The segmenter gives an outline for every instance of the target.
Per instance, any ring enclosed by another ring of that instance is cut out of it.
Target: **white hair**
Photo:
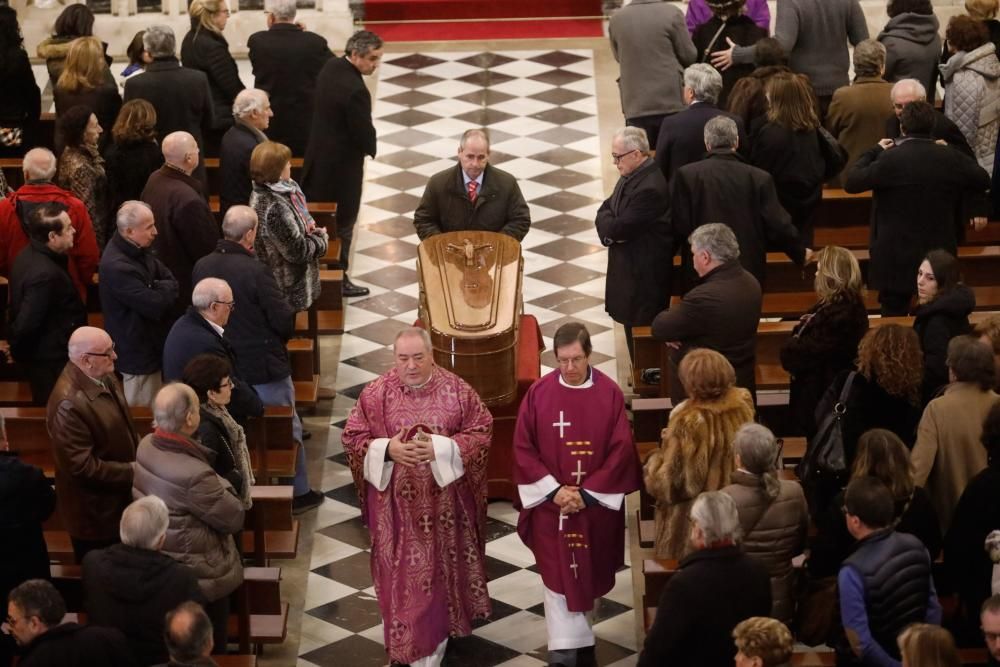
[[[738,129],[735,121],[731,118],[721,115],[713,118],[706,123],[703,135],[705,144],[709,149],[724,148],[736,148],[738,144]]]
[[[919,100],[927,100],[927,95],[925,86],[918,79],[909,78],[897,81],[892,87],[890,95],[890,99],[894,101],[898,95],[903,94],[908,91],[916,95]]]
[[[41,147],[30,149],[25,155],[22,162],[22,169],[27,176],[28,180],[36,180],[51,181],[57,170],[57,158],[51,150]]]
[[[176,47],[176,40],[174,32],[172,28],[166,25],[153,25],[146,28],[143,35],[143,49],[149,53],[152,58],[156,58],[167,57],[175,55]]]
[[[296,0],[266,0],[264,6],[265,12],[270,13],[276,20],[289,22],[295,19],[297,11],[297,5]]]
[[[648,153],[650,148],[647,135],[644,129],[636,127],[624,127],[615,132],[614,139],[621,139],[625,149],[630,151],[634,150]]]
[[[125,230],[130,229],[138,224],[143,216],[143,211],[148,211],[152,216],[152,210],[150,206],[144,202],[136,200],[128,200],[119,207],[116,217],[116,224],[118,232],[123,234]]]
[[[723,87],[721,74],[713,66],[706,63],[697,63],[685,68],[683,76],[684,86],[691,90],[695,101],[711,103],[716,103]]]
[[[225,301],[226,291],[231,291],[227,282],[221,279],[215,278],[204,278],[195,285],[192,294],[192,305],[199,311],[205,311],[209,309],[214,302]]]
[[[739,245],[734,233],[730,227],[722,223],[710,223],[697,227],[689,237],[689,242],[692,248],[707,251],[712,258],[720,262],[726,262],[737,259],[740,255]]]
[[[153,495],[148,495],[132,503],[124,510],[120,522],[120,537],[123,544],[140,549],[151,550],[156,550],[159,542],[167,530],[169,523],[169,512],[163,500]]]
[[[245,205],[233,205],[226,212],[223,220],[222,227],[223,236],[226,240],[235,241],[239,241],[252,229],[258,225],[258,217],[255,209]]]
[[[700,529],[707,545],[716,544],[726,542],[738,543],[742,537],[738,511],[735,501],[727,493],[720,491],[702,492],[694,502],[690,512],[690,516]]]
[[[262,112],[265,108],[269,100],[268,92],[254,88],[249,88],[241,91],[235,97],[232,108],[232,113],[235,118],[240,119],[247,117],[255,112]]]

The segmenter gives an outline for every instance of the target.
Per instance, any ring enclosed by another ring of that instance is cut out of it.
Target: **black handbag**
[[[841,173],[847,164],[849,157],[848,152],[842,147],[834,136],[823,127],[817,127],[817,133],[820,150],[823,159],[824,167],[824,182],[832,179]]]
[[[847,468],[843,437],[843,422],[847,412],[847,403],[857,372],[853,371],[848,374],[836,403],[825,413],[820,422],[815,436],[809,443],[806,454],[796,468],[796,473],[801,482],[810,482],[819,476],[828,477],[837,477],[847,474]]]

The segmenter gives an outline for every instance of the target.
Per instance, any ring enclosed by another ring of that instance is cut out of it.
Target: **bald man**
[[[192,269],[197,260],[213,251],[220,236],[219,227],[204,197],[201,183],[191,175],[200,162],[200,149],[193,136],[187,132],[174,132],[163,138],[162,149],[165,165],[150,175],[140,199],[149,205],[157,225],[158,233],[152,247],[159,258],[167,267],[178,283],[179,297],[168,315],[168,323],[176,320],[190,303],[192,287]]]
[[[201,606],[193,602],[185,602],[167,614],[164,637],[171,660],[171,665],[197,665],[207,667],[217,664],[209,658],[214,647],[212,623]]]
[[[24,184],[8,197],[0,198],[0,275],[9,278],[12,265],[18,254],[29,242],[25,230],[28,214],[42,202],[57,202],[65,205],[72,225],[75,231],[73,248],[68,253],[69,260],[68,267],[70,275],[82,300],[86,300],[87,290],[98,264],[99,251],[91,220],[84,203],[69,191],[58,187],[53,181],[57,168],[56,156],[47,148],[34,148],[25,154],[22,164]]]
[[[72,541],[76,562],[80,563],[88,551],[119,543],[119,524],[122,513],[131,501],[134,462],[138,439],[121,386],[114,372],[116,356],[114,345],[109,335],[101,329],[85,326],[75,330],[69,339],[68,350],[69,359],[50,396],[47,407],[47,425],[55,458],[55,484],[59,513]]]

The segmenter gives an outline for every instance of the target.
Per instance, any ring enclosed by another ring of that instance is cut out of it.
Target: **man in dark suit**
[[[891,89],[890,95],[895,114],[886,120],[886,138],[895,139],[901,136],[900,119],[903,108],[909,103],[918,101],[927,102],[926,90],[922,83],[915,79],[903,79],[896,82]],[[958,126],[941,112],[936,111],[932,128],[930,132],[930,138],[943,141],[948,145],[974,158],[975,156],[964,135]]]
[[[245,89],[239,92],[233,102],[233,114],[235,121],[223,136],[220,151],[220,174],[221,178],[220,199],[220,209],[223,214],[233,205],[248,205],[252,189],[249,166],[254,147],[269,139],[263,132],[268,129],[274,114],[266,92],[256,89]]]
[[[202,194],[201,184],[192,175],[200,160],[200,149],[193,136],[185,132],[176,132],[167,136],[162,144],[165,165],[151,174],[140,198],[152,209],[159,232],[152,245],[155,252],[177,281],[179,294],[174,306],[168,314],[170,321],[176,320],[189,304],[192,285],[191,272],[196,261],[213,250],[220,235],[218,224]]]
[[[255,87],[268,92],[275,115],[268,132],[273,140],[287,145],[295,156],[305,156],[313,114],[315,88],[320,70],[333,55],[323,37],[315,33],[307,31],[295,23],[296,0],[270,0],[265,4],[268,30],[255,33],[248,38],[249,57],[255,78]]]
[[[736,374],[736,385],[755,393],[755,358],[757,329],[761,314],[762,294],[758,281],[739,264],[740,249],[735,234],[726,224],[710,223],[697,228],[689,237],[693,265],[700,278],[699,283],[687,293],[681,302],[657,315],[652,324],[652,335],[670,347],[670,398],[675,406],[687,396],[678,374],[680,362],[689,350],[702,347],[720,352],[732,365]]]
[[[337,234],[341,241],[339,263],[344,272],[342,286],[343,296],[354,297],[368,295],[369,289],[352,284],[348,276],[350,248],[360,204],[365,156],[376,156],[376,134],[371,115],[371,98],[362,75],[372,75],[379,64],[383,51],[381,38],[369,31],[360,30],[348,39],[343,57],[328,60],[319,74],[311,135],[305,157],[302,187],[309,201],[332,201],[337,203]]]
[[[655,159],[669,184],[676,171],[687,164],[700,160],[705,153],[703,134],[705,124],[714,117],[723,115],[734,119],[738,127],[740,151],[747,154],[749,147],[741,120],[735,116],[719,109],[715,104],[722,90],[722,76],[713,66],[703,63],[697,63],[684,69],[683,99],[688,106],[685,110],[665,118],[661,125],[657,142]]]
[[[172,29],[164,24],[147,27],[143,36],[144,50],[152,59],[144,71],[127,79],[124,92],[124,101],[135,99],[144,99],[150,102],[156,111],[158,140],[162,143],[168,134],[178,131],[185,131],[192,135],[199,146],[204,145],[204,137],[211,134],[213,123],[213,104],[207,76],[201,71],[182,67],[176,56],[176,40]],[[198,166],[194,177],[203,183],[207,183],[207,178],[203,164]]]
[[[873,197],[868,287],[878,291],[882,314],[886,316],[906,315],[916,286],[916,271],[927,252],[939,248],[955,253],[968,213],[974,216],[971,222],[976,230],[986,225],[986,193],[990,185],[990,176],[971,156],[937,143],[933,135],[937,114],[927,102],[912,102],[904,106],[900,119],[902,135],[900,139],[884,139],[862,155],[846,175],[845,190],[852,193],[873,190]]]
[[[672,199],[671,208],[674,235],[681,247],[684,292],[693,287],[697,279],[684,241],[697,227],[710,222],[722,222],[732,229],[739,243],[741,265],[763,284],[768,249],[781,249],[797,264],[803,265],[809,252],[803,245],[790,217],[779,202],[773,180],[769,173],[746,163],[738,153],[738,129],[735,121],[725,116],[717,116],[706,123],[704,131],[704,145],[708,152],[705,159],[684,166],[675,173],[671,186]]]
[[[489,137],[485,129],[471,129],[463,133],[458,151],[458,164],[432,176],[414,214],[414,225],[421,240],[443,232],[463,230],[483,230],[503,233],[521,241],[530,229],[530,213],[514,176],[489,164]]]
[[[630,357],[634,358],[633,326],[648,326],[658,312],[667,307],[670,293],[670,275],[673,247],[668,218],[669,196],[666,181],[649,154],[649,146],[645,130],[627,126],[616,133],[612,141],[612,157],[621,176],[611,195],[598,210],[595,222],[599,239],[608,249],[605,309],[615,321],[623,324]]]

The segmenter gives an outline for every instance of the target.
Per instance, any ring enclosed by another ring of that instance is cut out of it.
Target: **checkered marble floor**
[[[329,449],[321,485],[329,500],[318,510],[301,632],[298,665],[385,665],[382,627],[369,569],[369,542],[338,436],[345,417],[365,384],[392,366],[391,342],[397,329],[416,320],[418,291],[415,267],[418,241],[411,218],[429,176],[451,165],[462,131],[485,125],[492,134],[491,162],[516,175],[532,213],[532,228],[523,242],[525,311],[538,317],[548,348],[554,331],[570,318],[585,322],[592,335],[594,365],[616,378],[614,329],[603,308],[606,253],[597,241],[593,226],[594,215],[603,198],[594,75],[594,53],[587,49],[513,51],[458,51],[386,54],[379,72],[373,109],[379,137],[379,158],[369,162],[351,269],[351,279],[372,289],[369,297],[349,301],[336,378],[337,391]],[[489,508],[486,552],[494,616],[470,637],[451,641],[445,665],[522,667],[545,664],[546,644],[541,582],[530,553],[515,532],[516,515],[509,502],[493,502]],[[618,584],[596,607],[594,620],[599,664],[621,666],[636,664],[631,572],[625,567],[617,576]],[[552,352],[543,354],[543,373],[553,368]]]

